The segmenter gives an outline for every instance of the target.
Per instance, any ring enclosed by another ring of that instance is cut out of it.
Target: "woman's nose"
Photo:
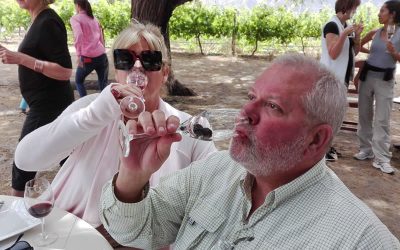
[[[136,58],[135,62],[133,67],[136,68],[141,68],[142,66],[140,61],[139,58]]]

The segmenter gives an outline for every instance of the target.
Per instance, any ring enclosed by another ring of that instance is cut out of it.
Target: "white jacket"
[[[57,166],[60,161],[69,155],[68,159],[60,169],[52,183],[55,196],[55,205],[80,217],[95,227],[101,224],[98,213],[101,191],[104,184],[118,172],[119,160],[122,151],[120,146],[118,125],[121,115],[120,107],[111,93],[109,84],[100,94],[94,94],[83,97],[71,104],[55,121],[36,130],[24,137],[18,145],[15,154],[15,161],[18,167],[26,171],[41,171]],[[149,184],[155,186],[162,176],[187,166],[192,162],[203,158],[216,151],[214,143],[196,140],[183,135],[182,141],[172,144],[169,157],[159,170],[153,174]],[[165,112],[166,116],[175,115],[182,121],[188,119],[190,115],[174,108],[160,99],[159,109]]]

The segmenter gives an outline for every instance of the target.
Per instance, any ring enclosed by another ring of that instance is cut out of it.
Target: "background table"
[[[38,247],[34,245],[33,238],[41,233],[41,226],[39,225],[24,232],[22,239],[28,242],[36,249],[62,249],[77,250],[82,249],[110,250],[112,248],[104,237],[94,228],[88,223],[72,214],[58,208],[54,207],[50,214],[45,217],[45,228],[46,232],[53,232],[58,234],[58,239],[51,245],[44,247]],[[16,240],[19,234],[0,242],[0,249],[4,249],[12,245]],[[7,206],[17,199],[23,199],[17,197],[0,195],[0,200],[6,201],[2,209],[7,209]],[[6,225],[0,225],[1,227]]]

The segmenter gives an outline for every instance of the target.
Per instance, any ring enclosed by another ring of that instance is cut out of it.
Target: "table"
[[[68,249],[72,250],[87,249],[109,250],[113,249],[102,235],[94,228],[90,224],[70,213],[56,207],[54,207],[50,214],[45,217],[45,228],[46,232],[53,232],[58,234],[58,239],[51,245],[44,247],[38,247],[34,245],[33,238],[41,232],[41,226],[39,225],[32,228],[24,232],[24,236],[20,239],[29,242],[35,249]],[[11,204],[15,201],[22,198],[11,196],[0,195],[0,199],[6,202],[0,212],[7,208]],[[19,234],[13,236],[0,242],[0,249],[4,249],[12,245],[16,240]],[[0,225],[1,227],[5,225]]]

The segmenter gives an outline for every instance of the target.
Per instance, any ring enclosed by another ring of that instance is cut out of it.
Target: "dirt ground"
[[[173,54],[173,66],[176,77],[186,85],[197,92],[199,96],[191,97],[166,97],[165,99],[176,107],[193,114],[200,110],[207,108],[228,107],[239,108],[246,99],[247,90],[257,76],[270,63],[264,58],[238,58],[219,56],[205,56],[185,54]],[[354,132],[341,131],[334,141],[334,146],[343,155],[338,161],[328,164],[346,185],[362,200],[372,208],[380,219],[386,224],[393,234],[400,238],[400,151],[393,149],[392,164],[397,171],[395,175],[387,175],[373,168],[370,161],[358,161],[353,159],[352,155],[357,152],[358,144],[357,138]],[[25,115],[18,112],[18,107],[21,96],[18,88],[17,67],[13,66],[0,64],[0,194],[10,194],[11,166],[14,152]],[[393,142],[400,142],[400,117],[399,104],[394,104],[391,123]],[[350,109],[345,120],[357,121],[357,109]],[[400,86],[395,85],[395,96],[400,96]],[[2,44],[10,48],[15,48],[16,44]],[[70,48],[74,63],[75,61],[74,49]],[[88,79],[93,81],[97,77],[92,74]],[[110,80],[114,79],[112,70],[110,70]],[[53,176],[56,171],[51,171],[48,175]],[[227,145],[219,145],[221,149]],[[399,83],[400,76],[396,75]]]

